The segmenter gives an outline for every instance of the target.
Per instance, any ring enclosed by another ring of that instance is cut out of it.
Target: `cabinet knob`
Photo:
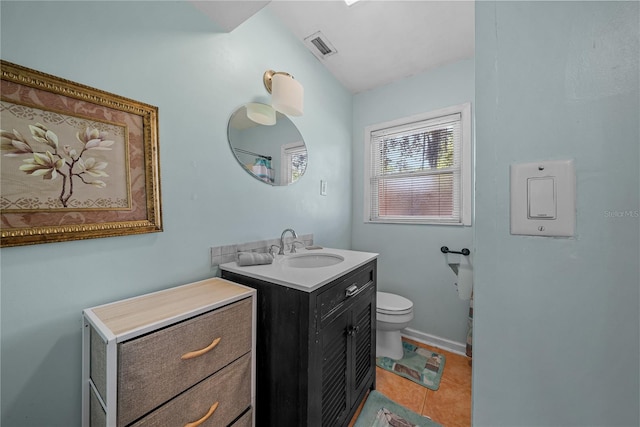
[[[359,326],[353,326],[348,329],[348,335],[352,336],[357,334],[359,330]]]

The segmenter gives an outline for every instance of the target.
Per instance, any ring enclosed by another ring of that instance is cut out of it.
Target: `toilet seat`
[[[384,292],[377,292],[377,313],[392,315],[401,315],[411,313],[413,308],[413,303],[408,299],[398,295]]]

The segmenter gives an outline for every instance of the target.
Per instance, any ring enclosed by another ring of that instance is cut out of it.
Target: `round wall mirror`
[[[266,108],[266,112],[272,111],[270,106],[252,103],[244,105],[236,110],[229,119],[228,128],[228,138],[231,149],[240,166],[255,178],[270,185],[279,186],[288,185],[294,183],[304,174],[307,164],[307,149],[302,136],[293,122],[285,115],[275,111],[275,124],[269,125],[261,124],[249,118],[247,113],[249,108]],[[259,119],[264,122],[268,122],[268,119]]]

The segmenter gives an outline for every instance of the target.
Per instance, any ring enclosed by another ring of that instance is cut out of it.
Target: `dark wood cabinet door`
[[[322,427],[328,427],[339,426],[343,424],[349,409],[348,401],[349,397],[347,388],[348,382],[348,366],[349,362],[347,349],[348,341],[348,327],[351,312],[345,311],[332,317],[328,324],[322,329],[320,336],[322,356],[321,376],[322,390],[321,400],[322,414]]]
[[[332,427],[345,425],[349,422],[347,418],[354,406],[358,404],[371,386],[375,371],[375,287],[372,282],[367,284],[368,288],[365,289],[339,312],[335,313],[327,319],[320,332],[322,355],[322,427]]]
[[[351,325],[353,332],[351,336],[351,344],[350,348],[352,364],[350,367],[349,388],[351,395],[349,400],[351,406],[359,404],[361,399],[372,384],[372,379],[375,375],[375,333],[376,311],[376,291],[375,286],[371,286],[367,291],[358,297],[351,310],[352,316]]]

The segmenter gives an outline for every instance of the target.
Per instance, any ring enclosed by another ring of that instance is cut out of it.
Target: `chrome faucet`
[[[294,240],[291,244],[290,254],[291,253],[296,253],[296,244],[300,245],[303,247],[305,246],[304,243],[297,240]]]
[[[285,249],[284,237],[287,232],[291,233],[294,239],[298,237],[296,233],[293,229],[289,228],[287,228],[282,232],[280,240],[280,248],[278,254],[280,255],[284,255],[284,247]],[[294,247],[294,245],[291,246]]]

